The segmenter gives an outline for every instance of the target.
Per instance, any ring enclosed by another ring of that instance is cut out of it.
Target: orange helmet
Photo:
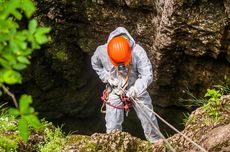
[[[131,48],[129,43],[128,40],[121,36],[120,36],[112,38],[110,41],[109,41],[107,50],[108,52],[109,57],[111,62],[114,66],[118,66],[118,63],[124,63],[124,65],[129,65],[129,64],[131,60]]]

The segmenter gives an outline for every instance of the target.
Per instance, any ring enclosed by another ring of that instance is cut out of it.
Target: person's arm
[[[102,80],[103,83],[107,83],[110,75],[109,72],[107,72],[105,68],[104,68],[100,58],[99,59],[100,53],[100,51],[103,51],[99,49],[101,48],[99,47],[98,47],[91,58],[91,63],[92,67],[96,72],[101,80]]]
[[[134,87],[137,92],[136,91],[137,96],[145,91],[146,91],[147,88],[151,83],[153,79],[152,65],[145,51],[142,47],[139,46],[138,51],[141,51],[139,52],[138,53],[137,64],[138,78],[135,82],[133,87]]]

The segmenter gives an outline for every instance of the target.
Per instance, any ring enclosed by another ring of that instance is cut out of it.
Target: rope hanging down
[[[134,102],[134,103],[136,102],[140,104],[145,108],[147,109],[158,117],[158,118],[172,129],[175,131],[191,143],[201,150],[201,151],[206,152],[207,152],[204,148],[199,145],[191,139],[182,133],[174,127],[160,116],[155,112],[151,109],[145,105],[141,103],[139,99],[134,99],[132,96],[131,98]],[[121,89],[125,94],[126,92],[126,91],[122,89]]]
[[[182,133],[170,124],[155,112],[153,111],[143,104],[145,107],[146,108],[153,113],[162,121],[172,129],[182,136],[186,139],[191,143],[197,147],[204,152],[208,152],[206,150],[195,142],[184,134]]]
[[[145,111],[142,111],[142,107],[141,109],[140,105],[138,105],[139,103],[138,102],[134,102],[134,106],[139,109],[142,113],[142,115],[143,113],[145,117],[150,123],[156,131],[157,131],[164,141],[169,147],[172,152],[176,152],[176,151],[164,136],[160,131],[158,128],[159,127],[154,126],[156,125],[154,124],[153,123],[149,118]]]

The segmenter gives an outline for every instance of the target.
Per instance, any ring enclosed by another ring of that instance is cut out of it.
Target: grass
[[[184,117],[182,121],[182,124],[184,125],[188,124],[187,125],[192,123],[193,121],[194,123],[194,118],[188,111],[187,113],[183,113]]]
[[[202,108],[208,115],[212,117],[215,122],[218,122],[220,118],[220,112],[226,110],[224,111],[228,111],[229,109],[229,103],[224,103],[220,98],[221,96],[230,94],[230,85],[214,85],[212,89],[207,89],[207,91],[203,98],[199,99],[194,96],[191,92],[187,91],[187,93],[190,98],[191,99],[182,99],[178,100],[187,108],[190,109],[196,107],[202,107]],[[184,114],[185,117],[183,121],[183,124],[190,123],[192,123],[191,122],[193,118],[189,117],[189,114]]]

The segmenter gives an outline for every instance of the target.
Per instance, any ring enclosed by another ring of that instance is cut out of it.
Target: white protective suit
[[[134,40],[125,28],[119,27],[110,33],[107,43],[98,47],[94,53],[91,59],[91,63],[93,68],[99,76],[103,83],[108,83],[108,79],[111,77],[114,77],[118,79],[121,86],[123,82],[124,84],[122,77],[118,75],[118,74],[114,67],[111,63],[109,57],[107,53],[107,44],[113,37],[121,35],[126,35],[128,38],[131,45],[132,49],[131,71],[130,71],[127,90],[133,85],[137,91],[137,93],[142,95],[137,97],[142,103],[153,110],[152,101],[146,89],[152,81],[153,77],[151,61],[149,60],[145,51],[140,45],[136,44]],[[114,108],[106,104],[106,117],[105,115],[107,133],[108,133],[115,129],[122,130],[122,123],[124,119],[124,109]],[[146,137],[149,141],[153,143],[161,138],[160,137],[159,133],[154,129],[149,121],[148,121],[140,110],[134,106],[135,112],[136,110],[137,115],[141,122]],[[109,95],[108,100],[112,105],[119,106],[123,104],[120,99],[117,95],[118,90],[114,88]],[[158,128],[158,123],[156,118],[154,114],[148,110],[146,110],[148,116]]]

